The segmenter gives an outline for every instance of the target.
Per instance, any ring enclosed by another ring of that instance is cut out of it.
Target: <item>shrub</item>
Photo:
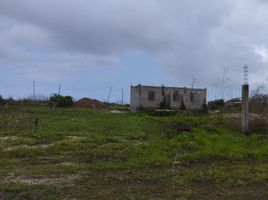
[[[167,109],[171,107],[169,106],[168,106],[166,102],[165,97],[164,97],[163,101],[160,102],[159,107],[161,109]]]
[[[237,97],[227,100],[227,102],[233,102],[231,103],[236,102],[241,102],[241,98],[240,97]]]
[[[5,103],[5,101],[1,95],[0,96],[0,105],[6,104]]]
[[[268,103],[268,94],[256,94],[251,97],[250,98],[250,103],[249,101],[250,107],[250,111],[256,113],[265,113],[267,111]]]
[[[208,112],[207,104],[206,103],[206,99],[202,105],[201,112],[205,114],[209,113]]]
[[[54,95],[50,96],[49,101],[49,105],[56,107],[68,107],[73,105],[74,104],[73,97],[69,96],[64,96],[56,94],[52,94]]]
[[[258,116],[256,117],[255,117],[251,119],[250,118],[249,125],[249,129],[252,131],[267,133],[268,129],[268,119],[264,116]]]
[[[224,100],[225,99],[215,99],[217,100],[209,101],[208,104],[209,109],[215,110],[216,109],[220,109],[224,108],[225,103]]]
[[[255,94],[254,96],[250,97],[250,102],[253,103],[260,104],[264,106],[267,106],[268,104],[268,94]]]
[[[182,100],[180,108],[181,110],[185,110],[186,108],[183,100]]]
[[[162,92],[163,100],[160,102],[159,107],[161,109],[170,109],[170,102],[168,101],[167,103],[166,96],[164,86],[162,86]]]

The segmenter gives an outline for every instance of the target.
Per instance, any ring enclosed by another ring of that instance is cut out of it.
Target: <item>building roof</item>
[[[134,86],[130,86],[136,88],[140,87],[155,88],[161,88],[164,86],[165,87],[164,88],[176,89],[180,89],[195,90],[206,90],[206,88],[194,88],[180,87],[175,87],[165,86],[164,85],[162,86],[152,86],[137,84],[139,85]]]

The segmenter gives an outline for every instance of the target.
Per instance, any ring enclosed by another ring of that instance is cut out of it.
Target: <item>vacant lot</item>
[[[145,114],[117,114],[106,111],[93,111],[86,109],[60,109],[53,111],[46,107],[35,106],[37,107],[15,106],[6,110],[0,107],[0,199],[244,199],[268,199],[268,132],[256,133],[250,137],[241,136],[239,132],[229,126],[229,118],[220,114],[206,115],[183,113],[170,117],[156,117]],[[182,132],[177,130],[176,125],[185,123],[191,126],[191,132]],[[37,117],[39,119],[38,128],[34,125]]]

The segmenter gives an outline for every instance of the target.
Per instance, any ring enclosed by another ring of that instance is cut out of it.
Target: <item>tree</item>
[[[239,97],[234,97],[236,98],[232,98],[226,101],[227,102],[232,102],[230,103],[237,102],[241,102],[241,98]]]
[[[258,93],[254,95],[255,96],[250,97],[250,102],[254,104],[259,104],[263,106],[267,106],[268,104],[268,94],[264,94]]]
[[[5,101],[2,96],[1,94],[0,97],[0,103],[1,105],[5,103]]]
[[[220,109],[224,108],[225,104],[224,99],[215,99],[217,100],[209,101],[208,104],[209,109],[215,110],[216,109]]]
[[[205,114],[208,114],[208,110],[206,102],[206,100],[204,100],[204,103],[203,101],[201,112]]]
[[[69,107],[73,105],[74,104],[73,97],[69,96],[64,96],[56,94],[52,94],[54,95],[50,96],[49,101],[49,105],[51,105],[53,107]]]
[[[163,99],[160,103],[159,107],[162,109],[170,109],[170,105],[167,103],[164,87],[164,85],[162,85],[162,93]]]
[[[181,110],[185,110],[186,108],[183,100],[182,100],[180,108]]]

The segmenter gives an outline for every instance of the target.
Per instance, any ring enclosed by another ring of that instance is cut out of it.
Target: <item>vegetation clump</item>
[[[224,99],[215,99],[217,100],[209,101],[208,104],[208,108],[212,110],[214,110],[223,109],[225,105],[225,103]]]
[[[250,107],[250,112],[257,113],[264,113],[268,111],[268,94],[265,94],[258,93],[254,94],[254,95],[250,97],[249,103]]]
[[[170,104],[167,100],[166,98],[167,98],[165,93],[165,89],[163,84],[162,89],[162,93],[161,91],[162,96],[162,100],[159,105],[159,108],[162,109],[170,109]]]
[[[49,105],[52,107],[69,107],[73,105],[74,103],[73,97],[69,96],[64,96],[56,94],[52,94],[54,95],[50,96],[49,101]]]
[[[185,110],[186,109],[183,99],[181,102],[180,108],[181,110]]]
[[[208,114],[208,108],[206,102],[206,100],[205,100],[202,105],[201,112],[201,113],[206,114]]]
[[[5,102],[4,98],[0,95],[0,105],[6,104],[5,103]]]

